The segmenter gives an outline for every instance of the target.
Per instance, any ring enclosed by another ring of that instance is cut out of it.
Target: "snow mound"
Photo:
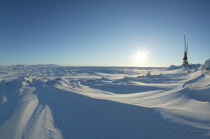
[[[205,71],[207,75],[208,74],[210,73],[210,57],[209,59],[205,61],[203,65],[200,66],[200,69]]]
[[[166,70],[172,70],[183,69],[188,70],[187,73],[190,73],[196,71],[200,68],[201,65],[199,64],[188,64],[190,65],[182,66],[178,66],[172,65]]]
[[[180,66],[171,65],[168,69],[169,70],[173,70],[180,69],[182,67]]]
[[[210,57],[209,59],[205,61],[205,63],[201,66],[206,67],[210,67]]]
[[[147,78],[149,76],[151,76],[151,72],[149,70],[148,73],[146,74]]]
[[[190,68],[192,69],[196,69],[200,68],[201,64],[190,64]]]

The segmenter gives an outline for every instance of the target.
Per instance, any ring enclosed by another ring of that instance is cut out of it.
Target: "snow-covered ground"
[[[2,139],[18,139],[22,138],[27,139],[63,138],[82,139],[129,139],[152,138],[181,138],[185,139],[198,138],[210,138],[210,77],[204,69],[204,65],[199,69],[197,65],[190,69],[173,66],[169,68],[149,68],[103,67],[65,67],[50,65],[26,66],[16,65],[18,66],[0,66],[0,135]]]

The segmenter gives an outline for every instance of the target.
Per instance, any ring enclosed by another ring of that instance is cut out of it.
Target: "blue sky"
[[[5,0],[0,0],[0,64],[8,65],[17,64],[53,64],[74,66],[160,66],[181,65],[184,51],[184,34],[189,45],[189,50],[188,59],[189,63],[201,63],[210,58],[210,1],[206,0],[76,0],[72,1],[64,0],[23,0],[19,1]],[[138,51],[143,52],[147,54],[147,59],[143,61],[138,61],[134,58]]]

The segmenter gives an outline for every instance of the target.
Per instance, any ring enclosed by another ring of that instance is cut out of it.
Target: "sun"
[[[148,53],[144,50],[140,51],[141,50],[138,50],[135,55],[134,57],[135,61],[143,62],[147,61],[148,57]]]
[[[147,60],[147,54],[144,52],[137,52],[135,56],[135,60],[141,62],[142,61],[143,62]]]
[[[137,50],[139,51],[135,52],[133,57],[134,63],[135,65],[144,66],[145,66],[148,60],[148,52],[144,50]]]

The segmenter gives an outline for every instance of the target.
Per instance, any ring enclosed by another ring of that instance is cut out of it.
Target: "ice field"
[[[205,68],[206,65],[201,66],[195,66],[190,69],[172,66],[169,68],[145,68],[123,67],[69,67],[50,65],[43,65],[25,66],[18,65],[14,66],[0,66],[0,135],[2,139],[38,139],[52,138],[91,139],[129,139],[152,138],[181,138],[185,139],[198,138],[210,138],[210,77],[209,73]]]

